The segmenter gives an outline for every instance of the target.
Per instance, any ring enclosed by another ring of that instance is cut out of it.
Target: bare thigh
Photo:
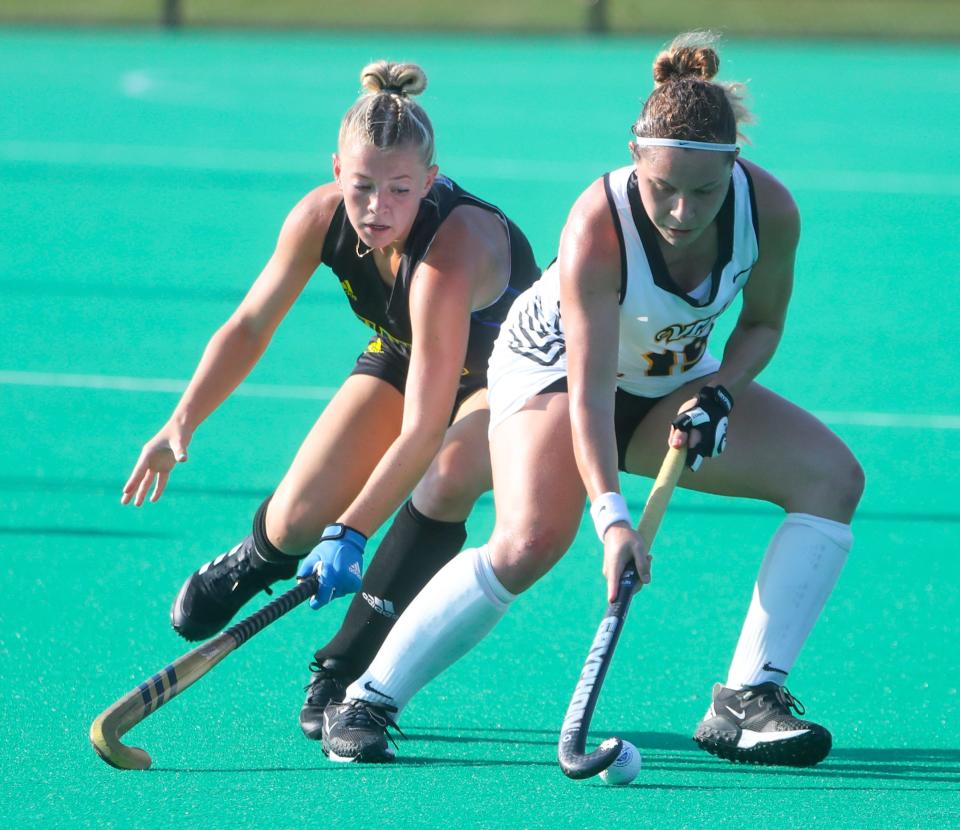
[[[569,416],[568,395],[563,393],[536,396],[519,412],[511,416],[496,428],[491,438],[491,447],[496,523],[489,547],[494,572],[508,590],[517,594],[532,585],[558,561],[570,546],[579,526],[585,498],[584,490],[574,457]]]
[[[466,519],[478,497],[492,487],[490,453],[488,437],[489,415],[486,390],[482,388],[461,403],[454,420],[446,434],[441,448],[413,493],[413,503],[422,514],[439,521],[460,522]]]
[[[755,382],[738,396],[729,420],[728,441],[724,453],[718,457],[705,459],[698,473],[686,469],[680,479],[680,486],[709,493],[765,500],[776,504],[788,511],[808,513],[843,522],[850,522],[863,489],[863,471],[846,445],[821,422],[809,413]],[[625,454],[628,472],[654,476],[666,450],[670,424],[682,403],[696,395],[703,381],[694,381],[661,401],[651,410],[634,432]]]
[[[336,519],[356,497],[386,450],[399,434],[402,419],[403,397],[395,388],[383,380],[367,375],[351,375],[328,404],[300,447],[290,467],[277,488],[267,510],[266,525],[269,539],[286,553],[294,555],[306,552],[315,545],[325,526]]]

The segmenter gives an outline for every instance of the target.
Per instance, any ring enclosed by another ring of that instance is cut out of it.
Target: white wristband
[[[608,492],[602,494],[591,502],[590,512],[597,533],[602,543],[606,529],[612,524],[623,521],[632,526],[630,514],[625,500],[621,494],[613,492]]]

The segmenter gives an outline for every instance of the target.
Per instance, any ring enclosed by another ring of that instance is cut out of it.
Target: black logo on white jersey
[[[565,354],[565,340],[561,330],[559,302],[554,312],[549,314],[544,311],[540,295],[535,295],[527,306],[520,314],[518,324],[511,327],[509,345],[511,351],[528,358],[544,366],[553,366]]]

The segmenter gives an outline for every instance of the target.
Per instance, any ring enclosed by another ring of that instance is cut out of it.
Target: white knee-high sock
[[[836,582],[852,544],[852,533],[849,525],[809,514],[789,513],[770,541],[755,584],[752,599],[729,670],[726,687],[736,689],[771,681],[783,684]]]
[[[367,671],[346,689],[346,698],[364,700],[402,710],[415,693],[480,642],[503,616],[515,596],[504,588],[493,572],[487,547],[464,550],[437,573],[404,611],[384,642]]]

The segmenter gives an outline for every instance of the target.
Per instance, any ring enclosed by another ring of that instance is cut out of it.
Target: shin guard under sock
[[[789,513],[771,540],[757,578],[752,599],[729,670],[726,686],[735,690],[771,681],[783,685],[838,578],[852,544],[852,534],[849,525],[809,514]]]
[[[344,680],[352,680],[364,671],[379,649],[398,617],[429,580],[459,552],[466,538],[465,522],[440,522],[423,515],[408,500],[399,510],[394,521],[366,569],[360,589],[353,598],[340,629],[331,641],[315,652],[318,665],[327,660],[336,660],[339,667],[350,666]]]
[[[346,699],[360,699],[402,710],[413,695],[431,680],[463,656],[481,641],[504,615],[515,596],[504,587],[493,570],[488,549],[484,547],[466,550],[441,569],[417,596],[389,635],[369,667],[346,691]]]

